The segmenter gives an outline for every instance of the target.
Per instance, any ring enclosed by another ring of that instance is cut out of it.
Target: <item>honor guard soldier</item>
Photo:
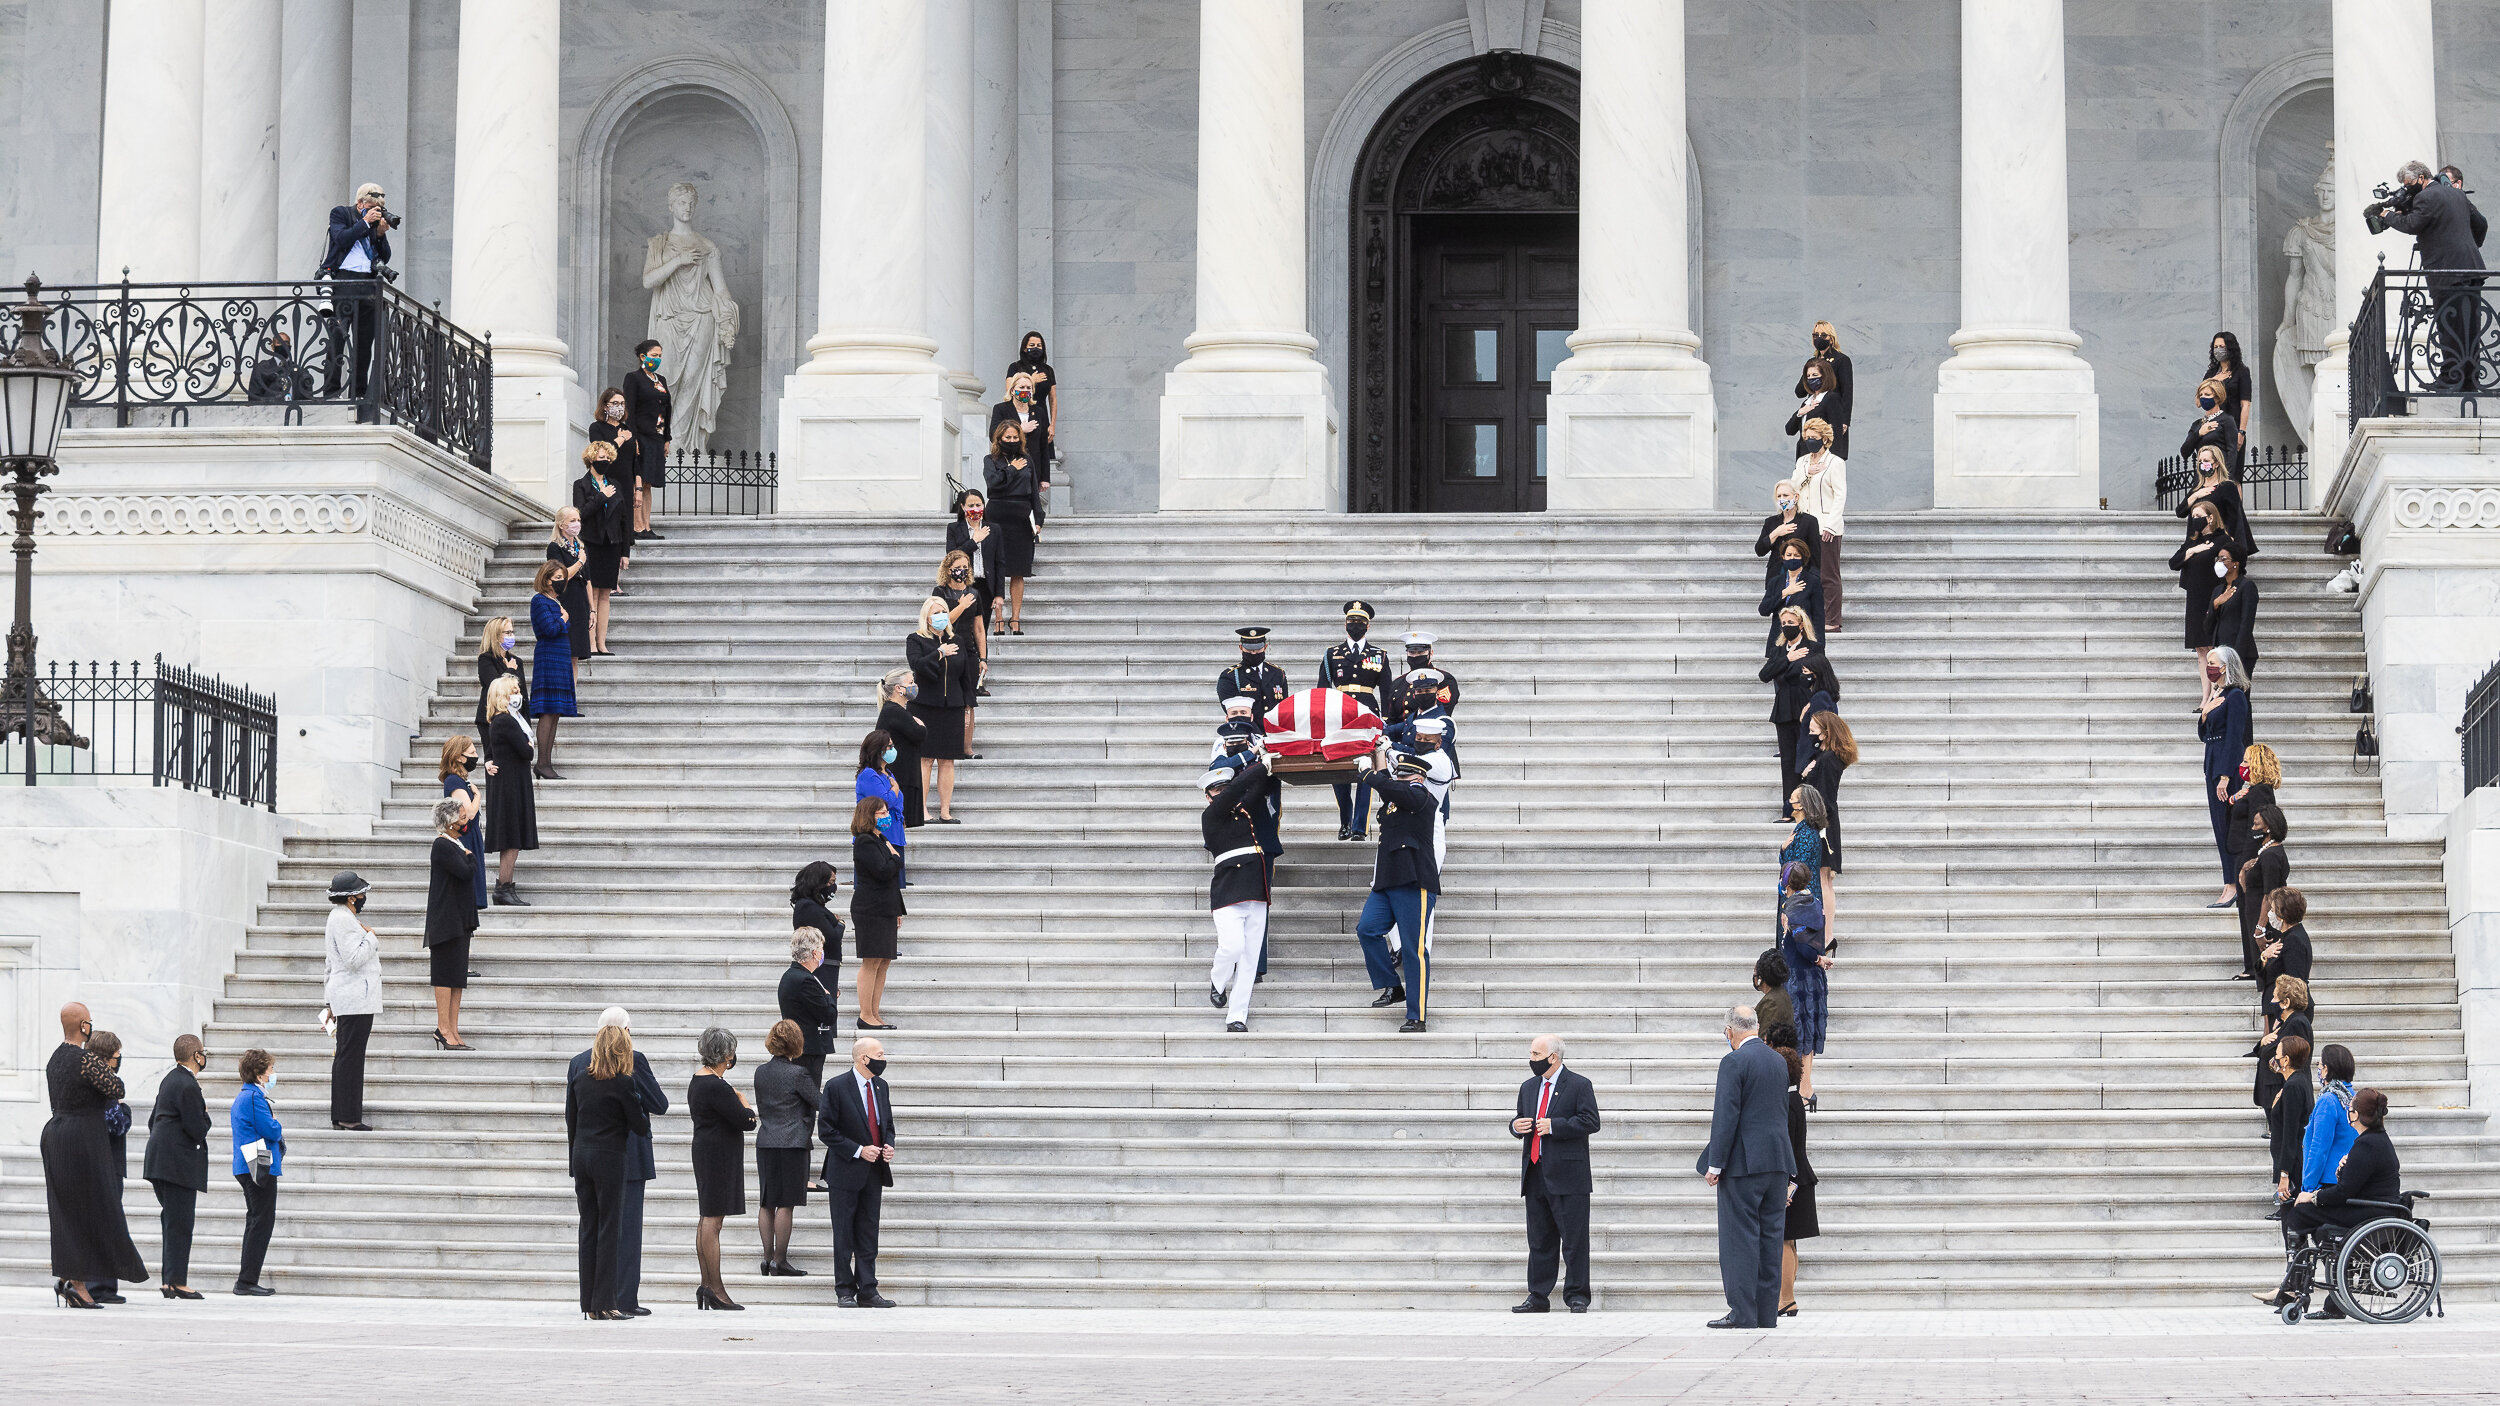
[[[1210,977],[1210,1003],[1226,1011],[1228,1032],[1246,1032],[1257,959],[1264,953],[1271,891],[1268,865],[1255,829],[1266,765],[1264,754],[1254,749],[1241,753],[1238,765],[1213,764],[1199,782],[1209,800],[1202,814],[1202,838],[1214,864],[1209,903],[1219,938]]]
[[[1389,681],[1390,662],[1384,648],[1363,642],[1376,611],[1367,601],[1347,601],[1343,608],[1347,640],[1326,650],[1319,671],[1318,685],[1352,695],[1377,715],[1384,709],[1383,693]],[[1340,816],[1339,840],[1367,840],[1372,790],[1367,775],[1361,782],[1333,784]]]
[[[1267,772],[1264,759],[1264,727],[1255,697],[1238,693],[1225,700],[1226,721],[1217,728],[1217,740],[1209,761],[1212,766],[1231,766],[1259,762],[1263,780],[1249,794],[1246,805],[1256,828],[1256,844],[1263,857],[1264,882],[1272,888],[1276,861],[1283,851],[1280,831],[1282,782]],[[1262,924],[1260,944],[1256,950],[1258,974],[1263,978],[1267,970],[1267,953]]]
[[[1427,632],[1411,632],[1403,636],[1407,671],[1387,687],[1384,697],[1385,706],[1379,710],[1384,724],[1392,725],[1392,737],[1404,737],[1394,726],[1421,718],[1437,706],[1439,717],[1452,717],[1460,699],[1460,686],[1454,676],[1434,664],[1433,653],[1436,637]],[[1444,750],[1449,751],[1454,766],[1457,762],[1455,725],[1444,737]]]
[[[1269,628],[1264,627],[1247,627],[1236,630],[1241,653],[1239,665],[1221,671],[1216,682],[1216,697],[1221,705],[1237,695],[1249,695],[1254,701],[1255,711],[1260,718],[1291,695],[1290,686],[1284,671],[1266,661]]]
[[[1396,755],[1394,776],[1379,776],[1373,784],[1385,802],[1373,886],[1358,919],[1357,934],[1374,988],[1382,993],[1372,1004],[1376,1009],[1404,1001],[1406,1017],[1400,1033],[1426,1032],[1431,932],[1440,890],[1440,797],[1426,777],[1432,765],[1425,756],[1410,753]],[[1390,754],[1385,743],[1377,757],[1386,766]]]

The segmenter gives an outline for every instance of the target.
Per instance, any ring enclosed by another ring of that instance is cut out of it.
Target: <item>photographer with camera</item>
[[[383,188],[370,182],[358,187],[352,204],[333,207],[329,217],[326,253],[314,277],[333,282],[333,324],[325,366],[323,398],[339,397],[344,379],[349,397],[363,399],[379,317],[380,284],[397,278],[388,265],[392,253],[387,232],[400,226],[401,219],[387,210]],[[342,367],[342,344],[352,340],[352,366]],[[342,319],[352,323],[352,331],[343,338],[338,325]]]
[[[2424,163],[2412,160],[2398,170],[2398,187],[2379,186],[2374,192],[2377,201],[2363,210],[2365,222],[2374,235],[2391,228],[2414,236],[2416,264],[2428,273],[2426,282],[2432,306],[2431,338],[2443,370],[2438,383],[2421,388],[2433,392],[2477,389],[2476,360],[2466,352],[2475,345],[2482,316],[2479,310],[2484,263],[2473,228],[2476,214],[2461,187],[2436,179]]]

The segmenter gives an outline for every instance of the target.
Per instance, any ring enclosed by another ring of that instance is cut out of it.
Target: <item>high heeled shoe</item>
[[[715,1294],[706,1286],[698,1286],[696,1302],[699,1310],[712,1310],[743,1311],[745,1306],[726,1299]]]
[[[167,1299],[198,1300],[203,1298],[202,1294],[193,1290],[167,1285],[161,1287],[161,1295]]]
[[[80,1294],[72,1294],[69,1281],[56,1279],[53,1289],[58,1305],[76,1309],[100,1310],[102,1305],[85,1296],[82,1285]]]

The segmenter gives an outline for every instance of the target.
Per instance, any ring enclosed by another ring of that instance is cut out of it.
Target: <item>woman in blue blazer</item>
[[[2235,907],[2237,895],[2237,866],[2230,849],[2231,791],[2252,736],[2248,674],[2236,651],[2226,646],[2209,650],[2205,666],[2207,690],[2198,715],[2198,734],[2205,747],[2203,769],[2207,805],[2223,878],[2221,897],[2208,908]],[[2238,979],[2254,979],[2253,970]]]
[[[854,801],[876,798],[886,805],[885,817],[879,822],[878,831],[894,846],[898,861],[907,861],[906,805],[900,785],[891,768],[899,755],[893,736],[882,728],[866,734],[860,747]],[[909,881],[898,873],[899,887],[909,887]]]
[[[274,1290],[258,1282],[274,1226],[277,1189],[285,1149],[283,1128],[272,1108],[266,1089],[274,1083],[274,1060],[264,1049],[247,1049],[238,1064],[242,1086],[232,1103],[229,1120],[233,1150],[231,1169],[245,1197],[247,1212],[240,1265],[234,1293],[243,1296],[270,1296]],[[246,1148],[255,1141],[266,1145],[257,1157],[247,1156]]]

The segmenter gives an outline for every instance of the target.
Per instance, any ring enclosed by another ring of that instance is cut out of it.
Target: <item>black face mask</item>
[[[1782,633],[1783,638],[1792,640],[1799,636],[1800,632],[1800,628],[1793,626],[1783,628]]]
[[[882,1058],[875,1058],[866,1061],[866,1068],[872,1077],[882,1076],[887,1066],[887,1061]]]
[[[1532,1072],[1540,1076],[1544,1075],[1552,1068],[1552,1061],[1548,1059],[1532,1059],[1529,1063]]]
[[[1244,650],[1241,655],[1241,667],[1245,669],[1255,669],[1264,664],[1264,651],[1254,651]]]
[[[1813,339],[1814,346],[1819,350],[1829,351],[1832,346],[1832,338],[1827,335],[1816,334]]]
[[[1364,638],[1367,633],[1367,622],[1359,619],[1349,619],[1346,625],[1346,630],[1350,639],[1359,641]]]
[[[2201,408],[2210,411],[2214,409],[2217,403],[2213,397],[2199,397],[2198,403]]]
[[[1791,573],[1801,573],[1805,568],[1805,562],[1801,559],[1791,558],[1786,560],[1786,569]]]
[[[1805,454],[1812,455],[1821,452],[1824,447],[1824,443],[1821,439],[1809,437],[1801,440],[1800,447]]]

